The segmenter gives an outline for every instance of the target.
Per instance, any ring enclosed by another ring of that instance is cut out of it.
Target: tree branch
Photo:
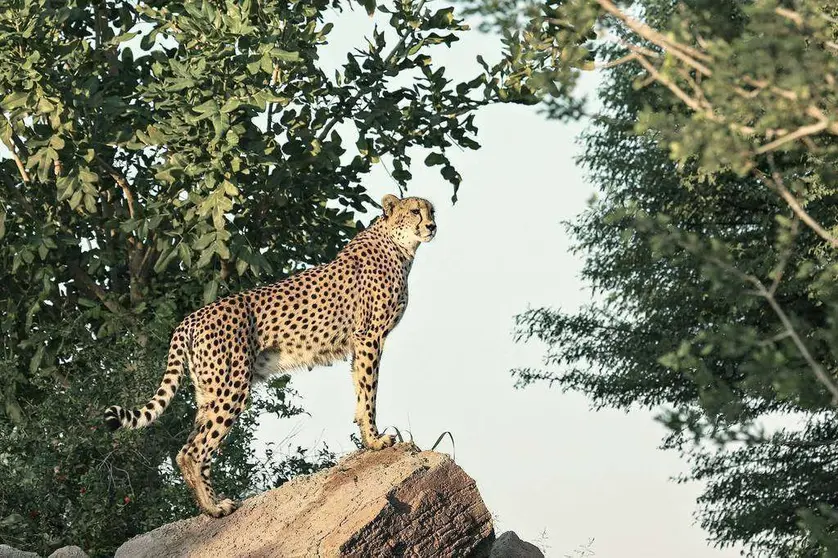
[[[85,291],[101,301],[106,308],[115,314],[121,314],[127,311],[118,303],[109,297],[104,289],[100,286],[74,261],[67,265],[70,272],[78,286]]]
[[[708,260],[721,268],[738,277],[744,281],[754,285],[756,294],[766,300],[782,324],[785,331],[791,339],[798,351],[806,362],[816,378],[827,390],[832,396],[832,406],[838,406],[838,387],[830,376],[814,358],[791,322],[788,316],[779,304],[774,296],[756,276],[742,272],[734,266],[715,257],[709,256]],[[688,246],[683,247],[689,250]]]
[[[782,178],[776,170],[772,171],[772,176],[767,175],[758,169],[754,168],[754,173],[760,178],[770,185],[773,186],[788,205],[801,220],[817,234],[834,248],[838,248],[838,240],[828,232],[813,218],[806,211],[795,197],[785,186]]]
[[[16,200],[24,209],[31,217],[36,218],[36,213],[35,208],[28,199],[25,198],[15,186],[14,184],[9,184],[4,180],[7,188],[11,194]],[[7,177],[3,177],[11,181],[13,177],[9,176]]]
[[[829,126],[829,121],[825,119],[813,124],[802,126],[793,132],[788,133],[769,143],[761,146],[755,150],[755,154],[763,154],[767,152],[772,151],[784,144],[794,140],[816,134],[828,128]]]
[[[25,166],[18,153],[18,152],[22,153],[28,159],[28,151],[23,143],[17,135],[12,130],[11,134],[12,144],[5,140],[3,143],[9,151],[16,165],[24,183],[28,183],[31,182],[31,178]],[[9,126],[11,127],[11,122],[9,122]]]
[[[794,328],[790,320],[776,300],[772,293],[770,293],[758,279],[752,276],[753,281],[757,287],[757,292],[764,297],[774,311],[788,333],[796,347],[807,363],[820,383],[829,391],[832,396],[832,405],[838,405],[838,387],[818,362],[814,359],[806,346]]]
[[[689,95],[673,82],[658,72],[654,65],[638,52],[635,51],[633,45],[628,45],[632,50],[634,59],[638,61],[654,79],[669,89],[683,102],[694,111],[706,114],[709,118],[718,119],[713,113],[704,107],[696,100]]]
[[[267,107],[266,127],[266,131],[269,135],[272,127],[272,122],[274,103],[270,102]],[[273,87],[278,82],[280,68],[278,64],[275,64],[274,67],[270,83],[270,86]]]
[[[23,163],[17,153],[12,148],[10,151],[13,158],[23,181],[23,182],[27,183],[31,182],[31,178],[26,169]]]
[[[776,268],[775,276],[770,287],[769,287],[768,291],[773,297],[783,277],[787,265],[791,256],[793,243],[790,243],[786,248],[781,255],[780,260]],[[796,239],[798,232],[799,219],[796,216],[793,222],[791,232],[795,240]]]
[[[29,151],[25,144],[16,133],[12,130],[11,136],[12,140],[24,158],[29,158]],[[10,127],[12,122],[9,122]]]
[[[712,71],[698,60],[710,63],[712,59],[709,55],[670,39],[649,26],[628,16],[609,0],[597,0],[598,4],[607,12],[624,22],[626,26],[637,34],[669,52],[674,56],[703,74],[708,76],[712,75]]]
[[[95,157],[97,161],[108,173],[111,177],[121,188],[125,197],[128,207],[129,216],[133,219],[135,216],[135,198],[128,182],[116,169],[109,164],[100,156],[96,153]]]
[[[384,67],[387,68],[395,57],[398,52],[404,45],[411,32],[409,31],[401,36],[398,42],[388,55],[384,60]],[[320,142],[324,141],[326,137],[333,127],[342,119],[342,115],[338,114],[328,121],[317,138]],[[362,91],[360,88],[349,100],[347,108],[351,109],[362,95]],[[419,13],[427,0],[421,0],[416,7],[416,12]]]

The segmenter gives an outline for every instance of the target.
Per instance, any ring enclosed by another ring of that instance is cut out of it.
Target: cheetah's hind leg
[[[223,517],[233,512],[238,504],[230,499],[218,499],[212,487],[210,473],[212,457],[245,405],[250,386],[245,385],[241,391],[228,397],[217,398],[201,406],[196,416],[194,429],[187,442],[178,454],[177,461],[186,482],[192,491],[202,512],[213,517]]]
[[[196,417],[195,426],[186,443],[177,456],[177,463],[187,484],[192,492],[200,509],[204,513],[213,517],[224,517],[236,509],[236,503],[228,499],[219,502],[212,487],[210,476],[210,468],[212,456],[220,441],[229,430],[229,426],[225,427],[223,417],[220,423],[216,422],[218,414],[213,411],[212,404],[206,404],[199,408]],[[212,434],[218,434],[213,439]]]

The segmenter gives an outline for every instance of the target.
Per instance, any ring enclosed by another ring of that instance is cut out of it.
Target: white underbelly
[[[282,374],[302,369],[311,369],[317,366],[329,365],[338,360],[345,360],[349,355],[349,350],[333,351],[290,351],[275,349],[267,349],[259,353],[256,358],[253,369],[253,376],[256,381],[263,380],[273,375]]]

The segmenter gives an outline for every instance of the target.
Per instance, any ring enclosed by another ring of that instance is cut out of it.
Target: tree
[[[505,29],[514,42],[542,45],[541,67],[570,71],[560,52],[576,52],[575,72],[599,66],[605,78],[599,96],[602,106],[584,137],[585,151],[580,160],[602,192],[601,198],[567,228],[587,262],[582,273],[599,297],[577,313],[541,307],[518,316],[518,339],[544,341],[548,347],[544,370],[515,370],[520,385],[541,381],[588,394],[596,406],[662,408],[661,420],[672,430],[664,445],[684,452],[694,466],[688,478],[707,482],[698,517],[717,545],[745,543],[752,552],[781,556],[817,556],[838,554],[836,385],[838,296],[835,287],[836,261],[835,80],[838,75],[837,29],[834,4],[821,2],[641,1],[631,13],[606,0],[520,4],[478,3],[471,7]],[[769,431],[760,428],[762,418],[777,415],[796,418],[800,424]]]
[[[387,42],[384,29],[362,42],[332,79],[319,67],[318,52],[335,23],[324,23],[325,13],[352,5],[340,1],[280,2],[213,0],[182,2],[111,0],[6,0],[0,11],[0,139],[6,148],[0,166],[0,296],[3,353],[0,362],[0,541],[44,553],[64,544],[79,544],[94,555],[109,555],[126,537],[194,512],[172,461],[191,425],[192,403],[178,399],[153,429],[111,437],[100,428],[102,409],[109,404],[138,402],[158,385],[171,329],[187,312],[216,298],[330,259],[361,225],[355,219],[372,202],[358,182],[385,156],[400,187],[410,181],[411,148],[431,150],[424,163],[437,166],[456,191],[461,178],[444,154],[453,145],[476,149],[474,110],[496,100],[535,102],[513,73],[521,65],[510,52],[469,82],[453,83],[428,55],[438,45],[450,45],[465,28],[448,7],[430,11],[421,0],[377,7],[395,40]],[[325,449],[314,455],[301,449],[286,457],[273,450],[266,462],[253,455],[251,427],[261,410],[285,416],[297,413],[281,378],[271,383],[225,445],[219,471],[220,490],[233,498],[280,484],[290,476],[330,463],[333,456]],[[368,13],[377,9],[374,1],[364,1]]]

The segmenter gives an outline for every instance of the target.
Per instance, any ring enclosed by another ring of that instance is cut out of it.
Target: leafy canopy
[[[518,316],[518,339],[538,339],[548,344],[544,370],[515,370],[520,384],[541,381],[588,394],[596,406],[661,408],[661,419],[672,431],[664,444],[682,451],[694,466],[688,478],[707,483],[699,502],[699,519],[717,545],[744,543],[751,552],[779,556],[830,556],[838,553],[838,486],[836,482],[838,331],[836,174],[836,79],[838,75],[838,21],[834,3],[800,0],[794,2],[705,0],[635,2],[631,9],[606,0],[549,1],[545,2],[474,2],[470,8],[527,45],[542,44],[544,71],[565,72],[599,68],[604,79],[580,160],[601,192],[601,198],[567,228],[586,260],[582,276],[600,296],[577,313],[542,307]],[[763,419],[785,417],[785,428],[765,429]],[[554,55],[577,52],[577,58]]]
[[[411,155],[419,148],[456,191],[462,179],[445,154],[451,146],[476,149],[474,113],[482,105],[500,100],[533,103],[540,97],[522,83],[525,54],[508,48],[470,80],[455,82],[431,58],[435,49],[450,45],[467,29],[449,8],[402,0],[379,6],[368,0],[362,5],[384,22],[368,40],[360,37],[334,75],[327,75],[319,56],[348,3],[335,0],[276,2],[244,1],[6,0],[0,14],[0,196],[0,379],[0,541],[44,553],[64,544],[79,544],[94,555],[109,555],[127,537],[194,512],[172,460],[190,428],[192,400],[179,398],[153,429],[110,436],[99,429],[102,409],[111,403],[142,404],[158,384],[172,327],[188,312],[220,296],[330,259],[359,228],[356,219],[372,202],[360,182],[374,164],[386,160],[400,189],[410,182]],[[251,428],[261,410],[289,416],[302,411],[290,402],[283,378],[258,393],[255,407],[225,445],[219,469],[220,490],[232,498],[277,485],[296,473],[310,471],[331,461],[331,454],[273,448],[267,460],[255,455]]]

